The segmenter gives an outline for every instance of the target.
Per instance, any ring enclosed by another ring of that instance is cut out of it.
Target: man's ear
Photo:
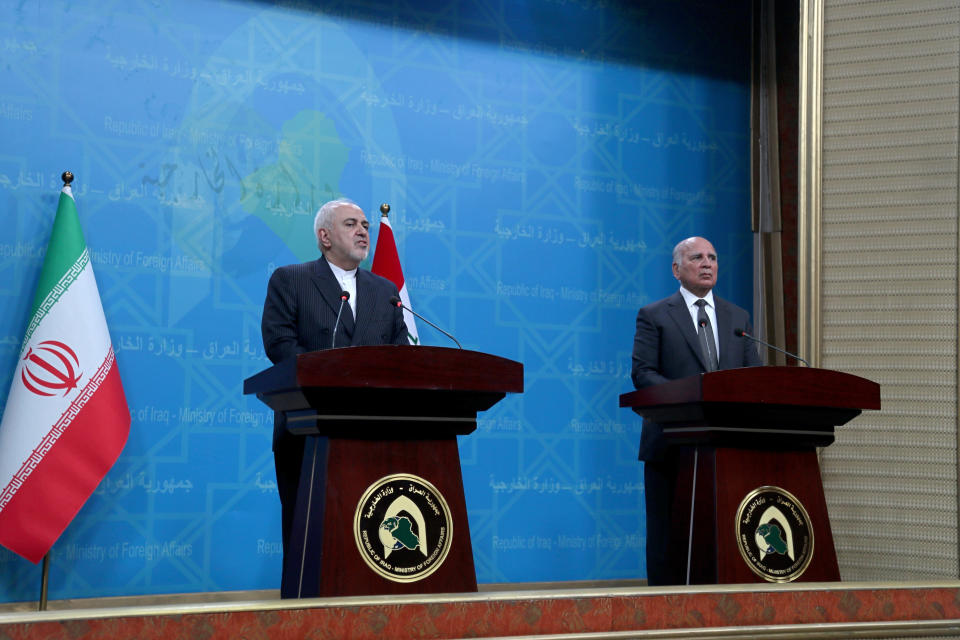
[[[328,249],[330,245],[329,234],[327,230],[323,228],[319,228],[316,235],[317,236],[318,248],[324,247]]]
[[[679,280],[679,268],[676,262],[672,264],[672,269],[674,277]]]

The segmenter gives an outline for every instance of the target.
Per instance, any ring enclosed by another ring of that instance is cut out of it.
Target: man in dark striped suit
[[[346,199],[337,199],[323,205],[314,218],[314,234],[322,255],[318,260],[278,268],[269,280],[262,318],[262,337],[267,356],[274,364],[297,354],[336,347],[390,344],[408,344],[402,311],[390,302],[391,296],[398,296],[397,287],[390,281],[358,267],[369,253],[368,221],[361,207]],[[292,525],[304,446],[303,438],[288,433],[282,413],[275,415],[273,443],[278,489],[281,501],[283,546],[286,554]],[[343,291],[349,292],[348,302],[341,307]]]

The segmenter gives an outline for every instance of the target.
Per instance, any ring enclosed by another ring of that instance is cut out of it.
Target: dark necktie
[[[697,321],[697,332],[704,358],[707,363],[707,372],[714,371],[719,368],[716,346],[710,319],[705,310],[707,304],[705,300],[701,299],[694,303],[698,306]]]

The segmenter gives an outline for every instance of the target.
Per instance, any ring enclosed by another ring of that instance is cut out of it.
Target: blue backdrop
[[[749,15],[746,3],[614,2],[599,0],[456,1],[347,3],[111,0],[0,1],[0,369],[1,403],[9,387],[55,209],[61,171],[69,169],[134,421],[121,459],[53,549],[50,598],[277,588],[280,574],[280,527],[271,450],[272,415],[258,400],[241,395],[242,380],[267,366],[258,329],[267,279],[274,266],[316,258],[311,218],[322,201],[345,194],[366,208],[375,235],[378,203],[388,202],[413,306],[473,349],[519,360],[525,367],[525,394],[507,398],[480,418],[478,430],[459,442],[479,582],[641,578],[645,572],[642,468],[636,458],[641,421],[617,406],[618,395],[631,389],[629,368],[636,309],[675,290],[669,270],[672,245],[691,234],[708,236],[720,252],[720,294],[747,307],[750,299],[749,167]],[[40,569],[0,549],[0,600],[36,599]],[[446,347],[446,339],[420,324],[422,342]]]

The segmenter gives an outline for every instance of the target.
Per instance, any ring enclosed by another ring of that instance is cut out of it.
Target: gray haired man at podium
[[[734,334],[736,327],[752,332],[747,311],[714,295],[712,290],[717,281],[718,263],[716,251],[709,241],[700,237],[692,237],[679,242],[673,250],[672,271],[681,286],[677,293],[641,308],[638,313],[632,359],[632,379],[637,389],[716,370],[763,365],[754,344]],[[674,488],[683,457],[692,455],[687,448],[671,446],[665,441],[659,424],[644,419],[638,458],[644,462],[647,532],[646,548],[648,584],[652,586],[684,584],[687,578],[676,569],[684,563],[675,562],[674,554],[681,553],[686,557],[686,548],[678,549],[671,545],[670,527]]]
[[[338,199],[324,204],[315,215],[313,231],[322,255],[318,260],[277,268],[269,280],[262,318],[262,338],[267,356],[274,364],[297,354],[338,347],[367,345],[408,344],[407,333],[401,310],[390,302],[391,296],[399,296],[393,282],[358,267],[369,253],[368,221],[362,209],[350,200]],[[282,508],[282,533],[285,554],[292,526],[304,447],[304,438],[289,434],[283,414],[275,413],[273,444],[278,487]]]

